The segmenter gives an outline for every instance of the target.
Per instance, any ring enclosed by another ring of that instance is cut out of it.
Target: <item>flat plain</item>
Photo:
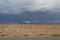
[[[60,36],[60,24],[14,24],[10,23],[12,24],[0,24],[0,36]]]

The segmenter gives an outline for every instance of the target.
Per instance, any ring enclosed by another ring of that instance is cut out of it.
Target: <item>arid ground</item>
[[[60,24],[0,24],[0,36],[52,36],[50,35],[55,36],[56,36],[60,35]]]

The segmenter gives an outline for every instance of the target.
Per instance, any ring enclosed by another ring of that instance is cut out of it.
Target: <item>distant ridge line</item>
[[[7,22],[3,23],[2,21],[0,24],[60,24],[60,23],[12,23],[8,22],[10,23]]]

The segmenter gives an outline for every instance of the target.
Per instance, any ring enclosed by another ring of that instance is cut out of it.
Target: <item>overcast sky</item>
[[[19,22],[20,21],[21,22],[22,21],[23,22],[27,21],[27,22],[32,21],[32,22],[60,22],[60,0],[0,0],[0,22],[4,22],[5,21],[6,22],[6,21],[9,22],[9,21],[12,21],[12,22],[15,21],[16,22],[16,21]],[[5,14],[13,14],[13,15],[5,15]],[[16,13],[17,15],[15,15]],[[4,15],[3,15],[4,14]]]
[[[47,11],[48,10],[53,11],[58,10],[59,12],[60,4],[60,0],[0,0],[0,12],[2,13],[6,13],[11,14],[12,13],[16,14],[20,13],[24,11],[28,11],[33,12],[38,10],[39,11]]]

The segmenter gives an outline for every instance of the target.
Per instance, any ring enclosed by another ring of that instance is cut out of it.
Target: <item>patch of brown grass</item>
[[[28,36],[34,36],[41,35],[39,36],[44,35],[46,34],[47,36],[52,35],[50,34],[55,32],[58,33],[56,32],[60,33],[60,24],[0,24],[0,36],[2,34],[10,36],[16,35],[14,36],[25,36],[23,35]]]

